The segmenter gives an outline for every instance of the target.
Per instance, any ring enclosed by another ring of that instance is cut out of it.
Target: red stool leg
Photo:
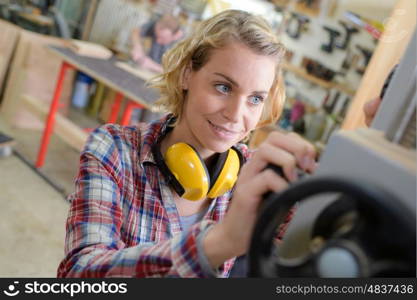
[[[109,118],[108,123],[116,123],[118,114],[119,113],[121,101],[122,101],[124,96],[122,93],[118,92],[117,91],[114,102],[112,106],[111,113]]]
[[[122,117],[121,124],[121,125],[125,126],[129,125],[131,118],[131,116],[133,109],[139,108],[143,108],[143,106],[135,102],[131,101],[129,101]]]
[[[47,119],[45,128],[43,134],[40,147],[38,153],[37,160],[35,165],[38,169],[43,166],[44,162],[51,136],[53,132],[54,125],[55,119],[55,115],[59,107],[59,99],[61,95],[62,91],[63,84],[65,77],[67,69],[71,68],[73,67],[64,61],[61,66],[60,72],[58,78],[53,97],[50,107]]]

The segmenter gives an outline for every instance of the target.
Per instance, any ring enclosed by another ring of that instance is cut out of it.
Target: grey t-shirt
[[[203,217],[206,212],[206,210],[202,210],[202,211],[192,215],[188,216],[180,216],[180,221],[183,232],[187,231],[191,226],[202,220]]]

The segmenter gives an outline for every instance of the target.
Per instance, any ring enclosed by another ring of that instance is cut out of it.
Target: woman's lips
[[[209,124],[211,129],[213,130],[216,135],[222,138],[229,139],[233,138],[240,133],[238,132],[240,131],[235,131],[227,129],[222,126],[219,126],[215,124],[210,121],[208,121]]]

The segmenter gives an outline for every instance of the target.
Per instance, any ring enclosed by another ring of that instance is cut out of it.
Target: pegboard
[[[90,39],[92,41],[123,52],[127,51],[130,45],[130,35],[133,28],[139,27],[150,19],[153,14],[175,13],[178,0],[159,0],[154,6],[150,5],[148,1],[111,0],[101,0],[99,4],[94,22],[92,28]]]
[[[133,28],[141,26],[144,23],[150,19],[150,7],[146,4],[146,0],[140,3],[126,0],[101,0],[99,4],[89,40],[109,47],[114,47],[118,39],[124,39],[118,42],[122,44],[124,42],[128,43],[130,34]]]

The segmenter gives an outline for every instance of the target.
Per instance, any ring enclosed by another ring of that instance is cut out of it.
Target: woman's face
[[[243,44],[236,42],[232,42],[223,48],[213,50],[207,63],[198,71],[187,70],[184,75],[183,88],[188,91],[183,109],[183,113],[177,129],[180,129],[183,140],[191,144],[202,154],[206,152],[223,152],[246,137],[256,126],[261,116],[264,105],[275,76],[275,63],[272,57],[257,54]]]

